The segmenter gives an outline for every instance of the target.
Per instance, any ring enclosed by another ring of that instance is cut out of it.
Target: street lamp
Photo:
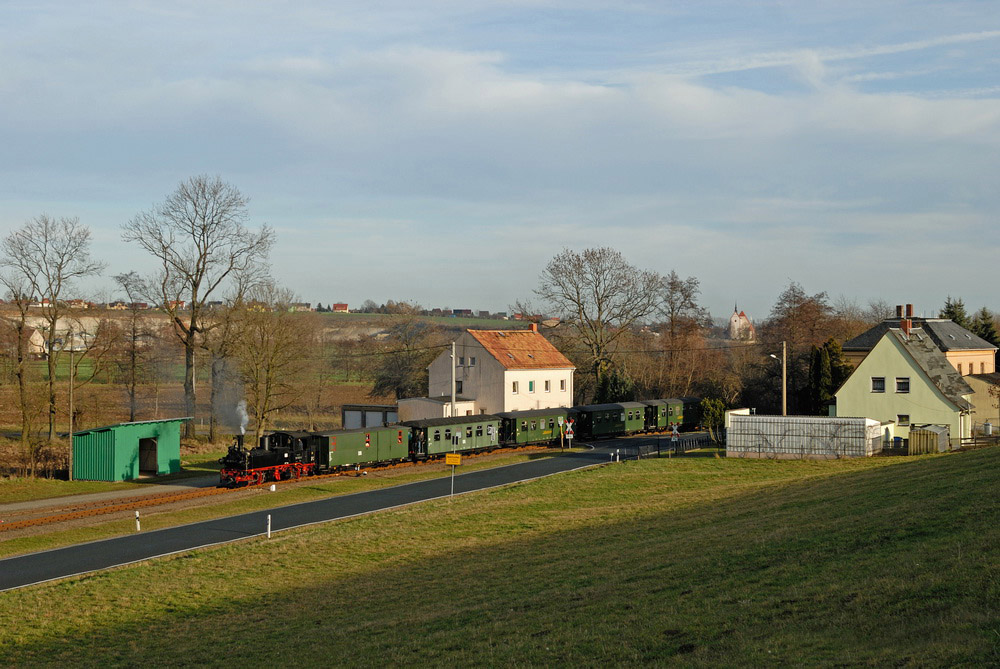
[[[782,351],[780,360],[782,367],[782,416],[787,416],[787,351],[786,342],[782,340]],[[774,354],[770,354],[768,356],[776,360],[780,359]]]

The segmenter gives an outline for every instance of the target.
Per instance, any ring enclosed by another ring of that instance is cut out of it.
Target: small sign
[[[456,466],[461,465],[461,454],[457,453],[446,453],[445,464],[450,465]]]

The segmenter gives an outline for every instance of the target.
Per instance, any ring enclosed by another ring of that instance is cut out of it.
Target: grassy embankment
[[[181,510],[150,507],[142,511],[142,527],[147,531],[291,504],[313,501],[330,496],[343,495],[434,478],[448,476],[451,468],[439,462],[410,467],[365,469],[365,476],[351,476],[307,480],[304,484],[280,485],[275,493],[269,492],[266,487],[237,490],[235,494],[210,498],[202,505]],[[63,529],[53,525],[44,532],[10,538],[0,532],[0,558],[128,534],[134,532],[134,519],[131,510],[98,517],[86,526]],[[527,450],[513,453],[500,453],[465,458],[458,474],[555,455],[559,451],[539,450]],[[26,488],[22,491],[24,498],[41,498],[50,487],[45,480],[17,479],[13,483],[23,482]],[[55,481],[63,486],[84,485],[103,486],[93,491],[140,489],[142,484]],[[218,464],[206,461],[204,473],[217,472]],[[12,481],[0,482],[1,490]]]
[[[9,665],[303,665],[545,665],[672,664],[696,666],[828,665],[911,666],[996,666],[1000,660],[999,582],[996,561],[1000,448],[951,455],[853,461],[789,462],[687,458],[630,462],[302,530],[0,595],[0,656]]]

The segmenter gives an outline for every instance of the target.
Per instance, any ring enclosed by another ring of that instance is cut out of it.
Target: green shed
[[[162,475],[180,472],[180,425],[189,418],[168,419],[131,422],[74,432],[72,439],[73,455],[73,478],[79,480],[118,481],[137,479],[140,475]]]

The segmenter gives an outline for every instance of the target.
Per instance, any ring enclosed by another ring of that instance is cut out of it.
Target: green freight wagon
[[[646,405],[639,402],[625,402],[621,403],[590,405],[574,408],[577,418],[577,433],[579,438],[585,439],[590,438],[594,439],[609,436],[621,436],[641,432],[645,429],[646,415]]]
[[[402,424],[412,429],[413,445],[412,449],[414,457],[426,457],[452,452],[463,452],[489,449],[497,447],[500,443],[499,437],[501,420],[499,416],[484,414],[408,421]]]
[[[515,444],[520,445],[546,443],[558,443],[562,426],[568,417],[569,410],[565,408],[551,408],[500,413],[496,414],[502,419],[501,430],[501,442],[505,444]]]
[[[72,477],[77,480],[116,481],[134,480],[143,475],[165,475],[180,472],[180,425],[189,418],[177,418],[124,423],[74,432],[72,436]]]
[[[398,426],[363,428],[351,430],[318,433],[312,437],[319,440],[318,463],[321,467],[337,468],[377,462],[385,462],[400,461],[409,458],[410,440],[409,429]]]

